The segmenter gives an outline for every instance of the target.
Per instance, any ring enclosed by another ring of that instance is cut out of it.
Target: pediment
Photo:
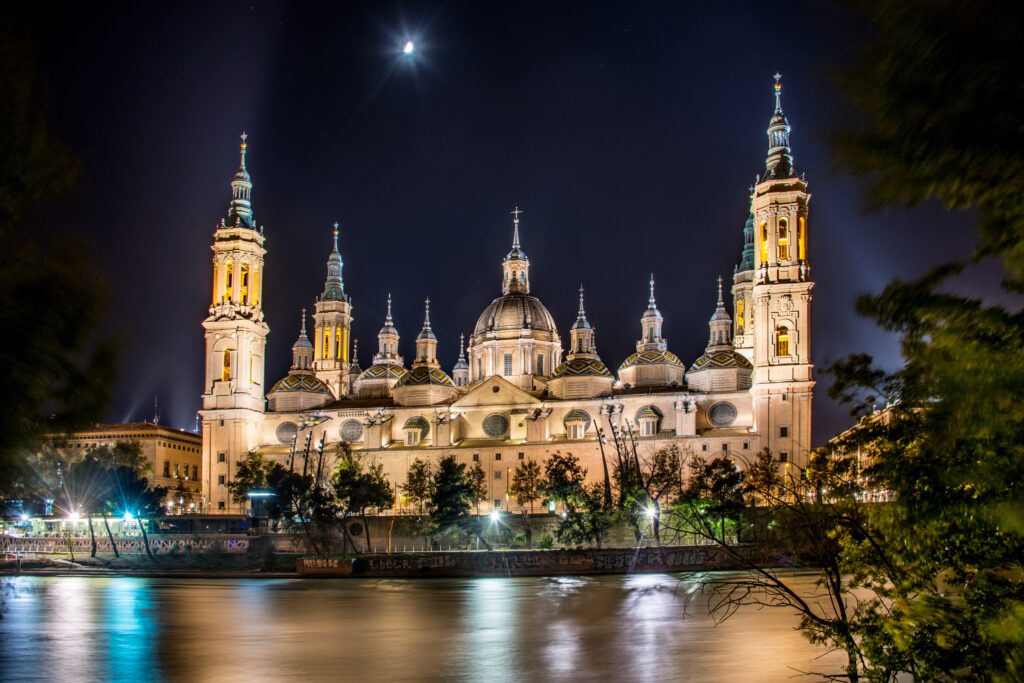
[[[463,408],[498,405],[527,405],[534,406],[542,404],[540,400],[499,376],[492,376],[481,382],[452,404],[454,407]]]

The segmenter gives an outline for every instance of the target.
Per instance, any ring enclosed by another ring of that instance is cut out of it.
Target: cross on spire
[[[337,251],[338,249],[339,224],[337,221],[336,221],[333,225],[333,230],[334,250]]]
[[[513,249],[517,249],[520,247],[518,227],[519,223],[519,216],[522,212],[517,205],[511,213],[514,217],[514,226]]]
[[[782,113],[781,102],[781,88],[782,90],[781,82],[782,74],[777,72],[773,76],[775,82],[774,89],[776,101],[776,112]]]
[[[245,167],[245,160],[247,144],[246,141],[248,135],[244,132],[240,135],[241,143],[240,147],[241,153],[241,159],[240,166],[243,170]]]

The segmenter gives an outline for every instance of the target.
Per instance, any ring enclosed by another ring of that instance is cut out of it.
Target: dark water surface
[[[786,610],[749,608],[716,627],[700,598],[684,604],[692,584],[670,574],[565,578],[386,580],[193,580],[131,578],[23,577],[5,579],[5,613],[0,625],[0,673],[3,681],[199,681],[328,680],[379,681],[791,681],[799,670],[836,670],[840,659],[811,646],[794,628],[798,618]],[[810,592],[812,579],[796,576],[793,581]]]

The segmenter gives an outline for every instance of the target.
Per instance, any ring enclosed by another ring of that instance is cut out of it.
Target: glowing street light
[[[133,515],[130,511],[126,511],[123,516],[123,521],[128,522],[134,519]]]
[[[67,520],[73,523],[77,523],[80,519],[80,514],[77,512],[72,512],[72,513],[68,515]]]
[[[644,513],[649,519],[653,519],[656,515],[656,510],[652,507],[649,507],[645,508]]]
[[[496,522],[500,520],[500,513],[498,510],[494,510],[490,513],[489,517],[491,521],[492,522]]]
[[[414,52],[415,48],[414,43],[410,40],[405,43],[405,44],[402,50],[405,55],[410,55]]]

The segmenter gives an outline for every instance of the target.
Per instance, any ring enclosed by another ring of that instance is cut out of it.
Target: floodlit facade
[[[810,358],[810,267],[807,257],[808,183],[794,171],[789,141],[790,127],[781,107],[781,87],[777,76],[766,166],[753,189],[741,257],[733,275],[731,315],[720,282],[711,315],[707,351],[689,365],[670,350],[651,276],[646,307],[638,300],[639,334],[635,353],[609,368],[598,354],[596,332],[586,318],[583,289],[566,348],[554,318],[531,289],[529,259],[520,241],[520,211],[514,210],[512,248],[503,258],[495,290],[500,293],[480,315],[450,374],[436,362],[438,340],[430,322],[428,300],[410,364],[399,352],[400,335],[391,314],[390,297],[371,365],[361,370],[350,337],[354,306],[344,287],[336,225],[324,289],[316,301],[312,342],[307,335],[304,309],[289,373],[264,393],[263,363],[267,328],[261,308],[264,233],[253,221],[244,140],[229,213],[213,234],[213,301],[206,319],[206,369],[203,402],[202,480],[210,512],[239,512],[225,488],[241,459],[254,450],[299,469],[318,458],[318,447],[332,463],[343,442],[361,457],[382,463],[390,481],[398,486],[415,458],[435,461],[450,453],[467,466],[478,462],[487,474],[489,494],[480,511],[519,509],[509,492],[513,470],[524,459],[543,461],[556,450],[577,455],[593,480],[603,480],[602,451],[612,462],[616,438],[635,442],[641,454],[671,445],[710,459],[725,454],[743,467],[765,446],[781,461],[804,465],[810,448],[813,379]]]

